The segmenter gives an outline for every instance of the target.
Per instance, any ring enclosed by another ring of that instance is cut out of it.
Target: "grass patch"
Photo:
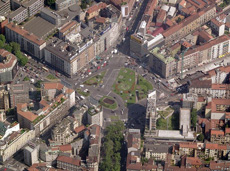
[[[96,86],[101,83],[104,76],[106,72],[107,71],[104,71],[95,76],[90,78],[83,83],[83,84],[88,85],[92,86],[90,85],[96,85]]]
[[[33,121],[31,122],[35,125],[36,124],[40,121],[45,117],[45,115],[41,115],[39,116]]]
[[[89,91],[85,92],[78,88],[77,91],[77,93],[81,95],[86,97],[90,95],[90,92]]]
[[[147,98],[148,92],[151,90],[153,90],[153,87],[151,83],[141,76],[139,74],[138,77],[137,82],[136,89],[138,92],[139,100],[146,98]]]
[[[25,81],[29,81],[31,79],[27,76],[22,80]]]
[[[162,118],[162,117],[158,119],[156,124],[157,126],[157,128],[158,130],[179,130],[179,113],[174,113],[174,114],[166,119]],[[168,129],[167,128],[167,119],[168,121]]]
[[[112,110],[117,108],[117,104],[114,98],[107,96],[103,96],[105,97],[102,97],[99,101],[100,104],[105,107],[109,109],[113,109]]]
[[[125,68],[121,68],[120,71],[115,83],[114,82],[113,88],[114,92],[121,96],[124,101],[125,101],[126,105],[135,103],[136,102],[135,87],[135,72],[133,70]]]
[[[46,78],[50,80],[54,80],[58,78],[54,76],[55,75],[49,74]]]
[[[168,116],[168,115],[174,111],[175,110],[170,107],[169,107],[167,108],[166,109],[162,111],[160,111],[156,112],[160,115],[162,116],[160,117],[164,117],[164,118]]]

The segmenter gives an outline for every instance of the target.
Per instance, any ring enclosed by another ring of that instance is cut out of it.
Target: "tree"
[[[119,171],[120,169],[121,156],[120,154],[122,146],[122,143],[124,140],[123,134],[124,126],[123,122],[119,121],[108,126],[105,131],[105,141],[103,145],[102,151],[104,155],[104,157],[101,163],[100,164],[100,170],[107,171]]]
[[[12,53],[12,47],[10,45],[6,44],[4,47],[4,49],[11,53]]]
[[[4,45],[6,41],[6,40],[4,35],[2,34],[0,34],[0,39],[3,43]]]
[[[0,40],[0,48],[4,48],[4,44],[2,40]]]
[[[204,137],[203,133],[199,134],[199,136],[197,138],[198,141],[202,141],[203,143]]]
[[[21,53],[21,51],[16,51],[15,56],[16,56],[18,60],[20,65],[23,66],[25,66],[28,61],[28,58]]]
[[[12,47],[12,51],[15,55],[16,53],[16,52],[20,51],[20,45],[18,43],[14,42],[10,42],[10,46]]]
[[[53,6],[55,4],[56,0],[46,0],[46,4],[49,6]]]
[[[192,128],[196,128],[197,118],[197,110],[196,109],[192,109],[191,116],[191,125],[194,127]]]
[[[40,80],[36,82],[34,86],[38,88],[41,88],[41,85],[42,81]]]

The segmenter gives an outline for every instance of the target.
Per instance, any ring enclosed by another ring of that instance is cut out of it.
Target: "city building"
[[[10,0],[1,0],[0,3],[0,14],[1,16],[5,16],[11,11],[11,7],[10,2],[11,4]]]
[[[90,107],[87,112],[88,124],[93,125],[93,124],[97,124],[101,126],[102,128],[103,124],[103,111],[101,106],[97,106],[99,107]]]
[[[186,155],[190,157],[198,157],[199,153],[200,155],[201,150],[205,149],[204,148],[204,144],[203,143],[189,142],[180,142],[179,145],[179,155],[181,156]]]
[[[0,49],[0,84],[3,84],[12,82],[16,74],[17,70],[17,60],[16,56],[9,52],[3,49]]]
[[[205,157],[208,158],[214,158],[215,161],[219,159],[223,159],[222,158],[226,157],[227,151],[227,145],[223,145],[208,143],[206,143],[205,146]]]
[[[114,0],[110,0],[110,2],[120,10],[121,10],[122,17],[128,17],[135,3],[135,0],[118,0],[120,1]]]
[[[6,89],[5,86],[0,86],[0,121],[2,121],[2,122],[6,120],[6,111],[10,108],[9,93]]]
[[[145,157],[148,159],[152,158],[153,159],[155,160],[153,161],[165,161],[168,153],[170,152],[169,150],[170,146],[168,145],[161,144],[149,143],[145,143],[144,145]]]
[[[225,24],[223,22],[219,22],[217,19],[213,18],[212,20],[211,18],[211,28],[212,28],[214,33],[218,35],[216,36],[220,36],[224,35],[225,29]]]
[[[30,102],[29,95],[29,83],[25,83],[21,84],[15,84],[10,86],[10,92],[9,90],[10,98],[10,104],[11,108],[14,108],[19,103],[28,103]]]
[[[41,94],[42,99],[39,103],[39,109],[37,110],[29,110],[28,108],[28,104],[26,103],[18,103],[17,106],[17,117],[21,127],[26,128],[31,130],[35,130],[35,134],[38,135],[44,133],[61,120],[64,116],[68,114],[68,110],[74,105],[75,105],[75,91],[66,87],[60,83],[57,83],[54,82],[50,83],[42,83]]]
[[[128,153],[130,153],[132,151],[138,151],[138,149],[140,149],[141,142],[140,131],[139,129],[128,129],[127,143]]]
[[[50,65],[60,72],[68,76],[69,77],[71,77],[76,74],[91,61],[95,58],[95,50],[94,43],[92,39],[85,39],[85,42],[83,42],[78,46],[71,44],[68,45],[68,43],[63,41],[60,39],[54,38],[50,44],[46,47],[44,51],[45,57],[45,61]]]
[[[33,144],[32,142],[28,142],[28,145],[24,148],[23,153],[24,151],[24,163],[28,165],[29,166],[33,165],[34,164],[39,162],[39,145]]]
[[[44,0],[31,0],[27,1],[23,1],[22,3],[17,1],[12,2],[17,4],[17,6],[20,5],[20,7],[18,8],[12,13],[8,16],[9,20],[10,21],[17,22],[19,24],[26,20],[28,18],[34,15],[39,12],[43,7],[44,9]]]
[[[5,139],[0,141],[0,149],[1,147],[0,154],[0,161],[2,164],[8,159],[12,156],[19,150],[27,144],[27,142],[35,138],[35,131],[33,130],[28,131],[28,130],[21,129],[17,131],[14,131],[5,138]]]
[[[101,139],[101,127],[99,125],[95,124],[93,125],[91,125],[88,130],[89,131],[89,135],[87,139],[89,143],[88,156],[86,158],[86,164],[88,168],[92,169],[92,171],[97,171],[99,168],[100,157]]]
[[[213,4],[205,8],[199,12],[192,15],[185,19],[181,22],[180,23],[169,28],[162,33],[165,39],[165,45],[171,45],[177,43],[180,39],[184,37],[204,24],[213,18],[216,14],[216,6]]]
[[[81,164],[81,160],[73,158],[66,156],[59,156],[57,159],[57,168],[71,171],[75,171],[80,169]]]
[[[200,66],[206,63],[212,62],[219,59],[220,58],[226,57],[226,56],[230,51],[229,47],[230,40],[229,36],[225,35],[223,35],[201,45],[191,49],[187,50],[187,52],[182,51],[179,55],[172,56],[169,50],[167,49],[161,49],[158,47],[155,48],[150,51],[149,61],[149,65],[152,71],[156,72],[156,73],[165,78],[167,78],[189,70],[196,67],[196,66]],[[182,55],[184,56],[182,59]]]
[[[20,44],[21,50],[25,51],[26,52],[30,55],[39,59],[43,59],[43,48],[45,48],[46,44],[47,43],[43,40],[25,30],[23,27],[18,26],[18,25],[11,22],[5,26],[5,32],[6,40],[10,42],[16,42]]]
[[[146,117],[146,123],[147,129],[145,129],[145,136],[147,136],[147,134],[151,134],[151,130],[155,130],[156,128],[157,113],[156,112],[156,100],[157,96],[156,91],[154,91],[148,94],[147,102]]]
[[[106,4],[102,2],[101,2],[97,4],[96,4],[91,7],[87,9],[86,13],[86,17],[89,21],[92,17],[93,18],[99,15],[100,10],[101,10],[107,7],[107,4]]]
[[[58,11],[64,10],[65,9],[79,2],[77,1],[79,0],[56,0],[55,3],[55,9]]]
[[[51,136],[50,144],[63,145],[67,144],[73,141],[78,135],[74,133],[75,128],[77,128],[78,124],[76,120],[72,117],[68,116],[69,117],[65,118],[52,129]]]

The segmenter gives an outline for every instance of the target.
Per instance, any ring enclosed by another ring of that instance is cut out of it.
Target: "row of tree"
[[[105,137],[102,149],[103,159],[101,163],[100,164],[100,170],[107,171],[120,171],[121,167],[120,165],[121,159],[121,152],[122,144],[124,141],[123,131],[124,129],[124,125],[122,121],[118,121],[105,128]]]
[[[0,34],[0,46],[1,50],[2,48],[10,52],[11,53],[12,53],[17,57],[19,64],[19,65],[24,66],[25,66],[28,61],[28,58],[22,54],[22,52],[20,50],[20,45],[18,43],[14,42],[6,43],[6,40],[4,35]]]

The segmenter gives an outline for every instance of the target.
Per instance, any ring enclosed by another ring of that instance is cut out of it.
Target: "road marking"
[[[111,91],[107,94],[108,97],[109,95],[111,92]]]

